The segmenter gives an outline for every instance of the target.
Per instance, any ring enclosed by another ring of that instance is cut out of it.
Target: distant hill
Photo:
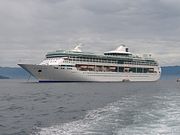
[[[9,77],[1,76],[0,74],[0,79],[9,79]]]
[[[167,67],[162,67],[162,74],[165,75],[179,75],[180,77],[180,66],[165,66]]]
[[[0,76],[9,77],[7,78],[16,79],[25,79],[29,77],[29,73],[28,73],[23,69],[19,67],[0,67]]]
[[[7,77],[14,79],[27,79],[29,77],[29,73],[28,73],[23,69],[19,67],[0,67],[0,76]],[[162,67],[162,76],[167,75],[175,75],[180,77],[180,66],[165,66],[167,67]]]

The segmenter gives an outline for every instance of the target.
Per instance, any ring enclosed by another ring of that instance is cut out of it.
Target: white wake
[[[63,124],[51,126],[51,127],[40,128],[37,134],[40,135],[117,135],[129,135],[129,134],[133,135],[146,134],[150,135],[159,134],[180,134],[180,110],[177,110],[177,104],[170,100],[166,99],[168,97],[155,97],[156,101],[152,102],[151,101],[147,102],[148,107],[140,100],[138,100],[138,97],[128,97],[113,103],[111,103],[104,107],[94,110],[88,111],[84,118],[79,120]],[[165,100],[167,102],[160,102]]]

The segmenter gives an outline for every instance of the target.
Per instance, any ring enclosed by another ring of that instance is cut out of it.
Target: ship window
[[[135,73],[136,72],[136,68],[130,68],[129,72],[131,72]]]
[[[129,67],[125,67],[124,70],[124,72],[129,72]]]
[[[144,68],[144,73],[147,73],[148,71],[148,69],[146,68]]]
[[[119,67],[119,72],[124,72],[124,67]]]
[[[128,48],[126,48],[126,52],[128,52]]]
[[[142,68],[137,68],[137,73],[142,73]]]
[[[42,70],[38,70],[38,72],[42,72]]]

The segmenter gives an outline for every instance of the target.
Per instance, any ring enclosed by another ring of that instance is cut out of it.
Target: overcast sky
[[[102,52],[116,48],[121,44],[125,44],[129,47],[130,51],[137,54],[150,53],[159,61],[161,65],[180,65],[180,0],[0,0],[0,66],[15,66],[19,63],[39,63],[47,52],[59,49],[70,49],[74,47],[74,43],[79,42],[83,43],[83,47],[82,50],[87,51]]]

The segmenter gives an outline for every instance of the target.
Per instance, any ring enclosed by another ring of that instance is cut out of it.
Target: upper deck
[[[89,61],[98,62],[98,60],[105,61],[116,61],[114,62],[120,64],[127,63],[142,63],[143,66],[146,63],[148,63],[148,65],[153,65],[155,66],[159,64],[156,61],[150,57],[142,57],[135,55],[131,54],[133,53],[128,52],[128,50],[127,48],[123,46],[124,47],[119,46],[116,50],[106,52],[103,54],[98,54],[87,52],[83,52],[80,50],[59,50],[52,52],[50,52],[46,54],[46,58],[54,58],[61,57],[76,58],[81,59],[83,61],[90,59]]]

